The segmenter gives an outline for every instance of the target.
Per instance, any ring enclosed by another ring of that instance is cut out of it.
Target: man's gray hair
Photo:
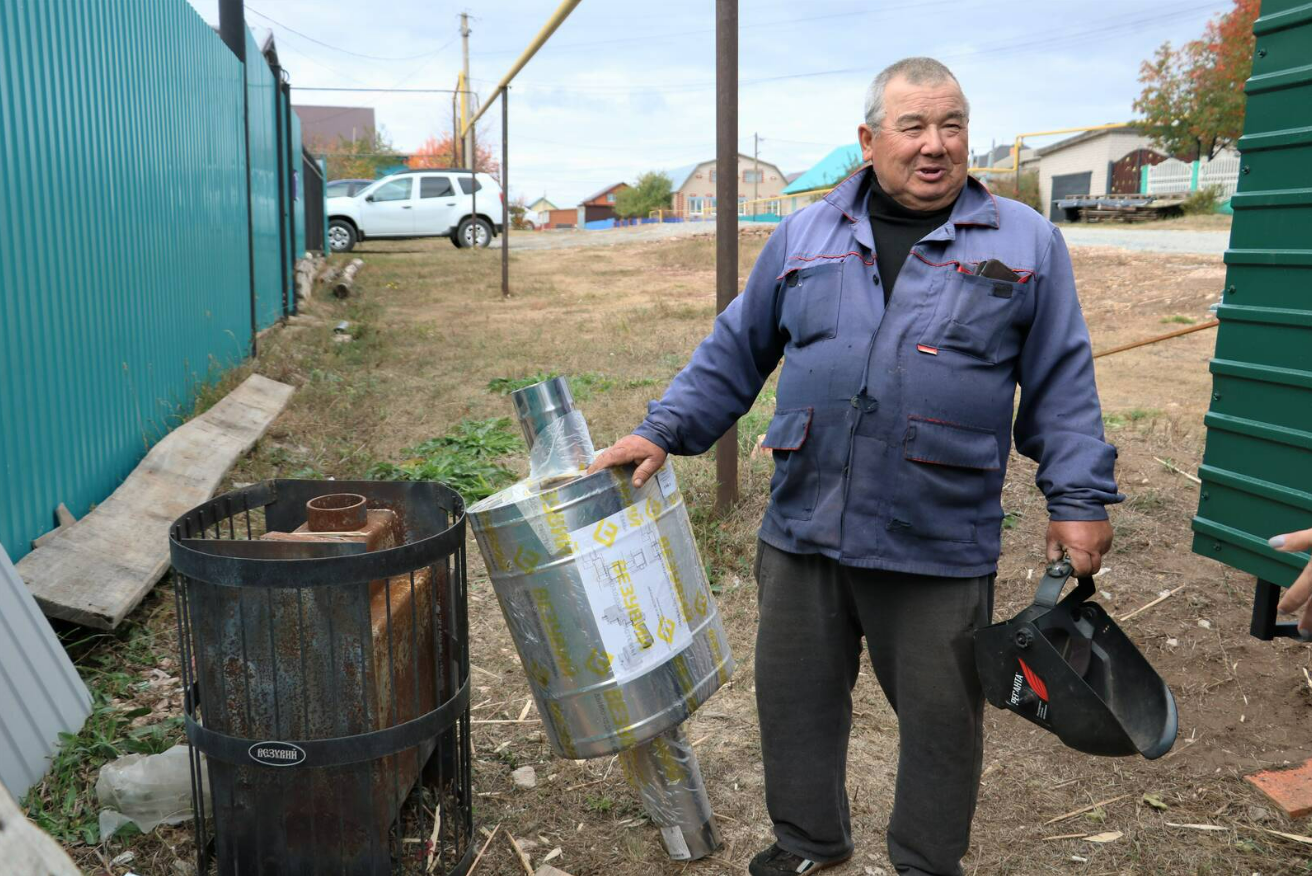
[[[899,76],[906,78],[912,84],[938,84],[949,80],[961,87],[959,82],[947,66],[932,58],[926,57],[909,57],[898,61],[888,66],[875,77],[868,89],[865,104],[865,115],[866,123],[877,132],[885,116],[884,94],[889,82]],[[969,103],[962,93],[967,120],[970,112]]]

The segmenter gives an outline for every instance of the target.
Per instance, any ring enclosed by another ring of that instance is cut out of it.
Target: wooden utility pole
[[[509,237],[511,225],[510,202],[510,192],[508,182],[508,86],[501,89],[502,113],[502,152],[501,175],[503,228],[501,236],[502,252],[501,266],[502,272],[502,293],[504,298],[510,298],[509,275]]]
[[[461,167],[459,143],[460,143],[460,133],[457,120],[457,105],[456,107],[457,94],[453,91],[451,110],[452,114],[451,155],[451,167]]]
[[[469,47],[469,37],[471,32],[468,25],[468,13],[461,12],[461,28],[463,64],[463,79],[466,92],[473,90],[470,80]],[[464,150],[465,168],[474,170],[472,125],[465,133],[464,140]],[[462,107],[462,125],[468,117],[469,106],[467,93],[461,95]]]
[[[716,301],[717,315],[731,303],[737,294],[738,274],[738,222],[737,207],[738,185],[737,161],[738,97],[738,0],[716,0],[716,137],[717,141],[716,218]],[[717,488],[715,510],[717,517],[726,514],[738,499],[738,432],[736,422],[718,441],[716,447]]]

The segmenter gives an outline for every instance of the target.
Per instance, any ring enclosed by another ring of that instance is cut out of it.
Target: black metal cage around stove
[[[464,505],[458,493],[438,483],[271,480],[219,496],[176,520],[170,538],[184,687],[186,732],[190,742],[198,865],[203,876],[216,861],[219,874],[362,874],[425,871],[431,854],[435,872],[463,876],[473,855],[468,642]],[[329,510],[310,526],[310,501]],[[401,843],[402,836],[423,838],[423,843]]]

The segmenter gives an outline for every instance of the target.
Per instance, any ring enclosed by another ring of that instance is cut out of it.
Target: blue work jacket
[[[717,319],[712,331],[635,432],[674,454],[701,454],[746,411],[782,357],[775,413],[763,440],[776,461],[769,504],[760,533],[762,540],[786,552],[823,554],[845,565],[951,577],[979,576],[996,570],[1004,514],[1000,501],[1013,427],[1018,451],[1038,462],[1037,480],[1053,520],[1105,520],[1105,505],[1121,501],[1114,478],[1115,448],[1105,441],[1087,326],[1080,309],[1069,254],[1058,229],[1027,206],[994,196],[972,177],[960,195],[946,223],[916,243],[897,277],[895,291],[885,308],[867,208],[866,168],[844,181],[823,200],[783,219],[758,258],[744,290]],[[1017,283],[973,275],[979,261],[998,258],[1021,277]],[[1013,405],[1017,383],[1023,388],[1018,409]]]

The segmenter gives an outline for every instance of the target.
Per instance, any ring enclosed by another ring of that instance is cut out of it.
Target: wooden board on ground
[[[212,408],[179,427],[155,445],[123,484],[87,516],[58,532],[53,541],[21,558],[16,567],[46,615],[101,629],[114,629],[163,575],[169,564],[168,529],[186,511],[210,498],[232,464],[255,444],[285,407],[293,392],[293,387],[253,374]]]
[[[0,861],[4,861],[5,872],[28,874],[35,876],[80,876],[81,872],[55,840],[26,818],[4,786],[0,783]]]

